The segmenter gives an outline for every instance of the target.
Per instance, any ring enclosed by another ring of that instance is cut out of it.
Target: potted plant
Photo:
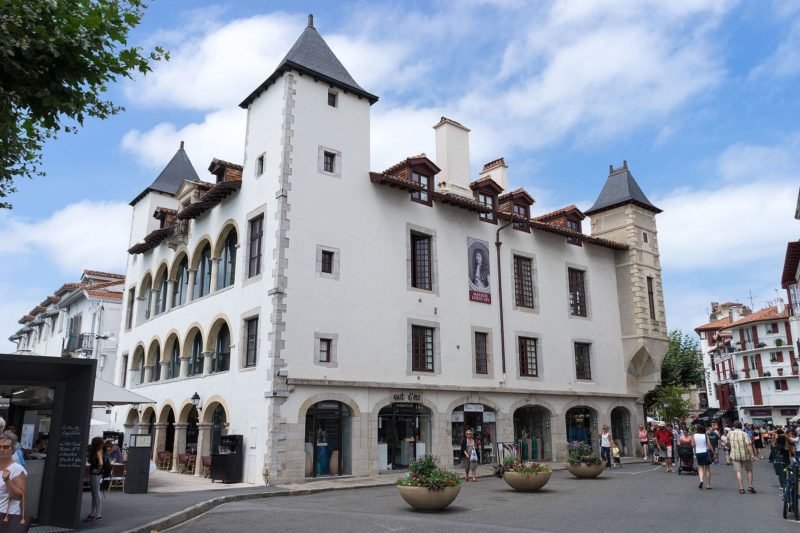
[[[783,345],[783,341],[781,338],[777,338],[776,340],[775,338],[775,343],[776,347],[780,347]]]
[[[523,463],[515,454],[505,457],[502,467],[499,472],[498,477],[502,477],[505,482],[515,490],[523,492],[527,492],[536,491],[542,488],[550,479],[552,471],[548,466],[533,462],[529,462]]]
[[[783,374],[783,370],[785,370],[781,367],[778,367],[777,370],[778,376],[782,376]]]
[[[455,500],[461,490],[461,480],[458,475],[439,467],[437,458],[431,455],[426,455],[411,462],[409,466],[409,470],[402,478],[397,481],[397,488],[402,498],[414,509],[420,511],[441,511]]]
[[[600,475],[604,471],[605,467],[602,460],[598,454],[594,452],[588,445],[582,442],[575,442],[568,445],[568,455],[567,470],[576,477],[581,478],[594,478]]]

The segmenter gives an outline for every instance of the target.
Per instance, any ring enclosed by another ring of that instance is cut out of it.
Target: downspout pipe
[[[502,378],[501,382],[505,382],[506,372],[506,352],[505,345],[504,322],[503,294],[502,283],[501,256],[501,249],[500,232],[512,224],[512,222],[509,222],[499,227],[496,231],[496,241],[495,241],[497,256],[497,268],[499,308],[500,329],[501,351],[502,373]]]

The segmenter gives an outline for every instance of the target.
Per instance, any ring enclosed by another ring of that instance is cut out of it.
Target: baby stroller
[[[680,476],[683,471],[689,473],[696,476],[698,472],[695,463],[695,459],[693,447],[689,444],[680,444],[678,447],[678,452],[679,462],[677,472]]]

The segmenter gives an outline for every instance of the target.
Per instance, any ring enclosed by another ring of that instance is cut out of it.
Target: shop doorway
[[[548,410],[540,406],[525,406],[517,409],[514,414],[514,439],[519,448],[522,460],[552,461],[552,443],[550,429],[550,420],[551,416]]]
[[[430,453],[431,433],[431,410],[421,405],[413,403],[395,403],[381,409],[378,416],[378,454],[379,470],[394,470],[407,468],[411,461]]]
[[[186,452],[184,453],[195,455],[197,454],[197,448],[199,433],[198,423],[199,421],[199,415],[197,410],[193,405],[187,416],[186,439]]]
[[[352,414],[350,408],[341,402],[330,401],[314,404],[306,414],[305,446],[306,450],[306,477],[312,477],[347,475],[351,473],[351,422]]]
[[[478,448],[479,454],[479,463],[490,463],[493,459],[493,446],[496,441],[496,413],[494,409],[484,404],[464,404],[455,408],[451,416],[452,426],[451,430],[454,466],[459,466],[461,462],[460,451],[466,429],[473,429],[474,437],[480,444]]]
[[[165,444],[164,449],[170,453],[174,452],[175,428],[175,418],[173,410],[170,407],[167,416],[165,436]]]
[[[218,453],[219,442],[227,423],[225,409],[221,404],[218,403],[212,414],[211,421],[211,448],[210,446],[211,453]]]
[[[630,412],[625,407],[615,407],[611,413],[611,427],[612,435],[620,450],[620,454],[624,456],[630,456],[634,455],[634,449],[632,445],[630,427]]]
[[[593,409],[586,407],[573,407],[567,411],[566,415],[567,443],[578,442],[584,442],[593,448],[596,440],[597,424],[597,414]],[[599,445],[596,450],[599,451]]]

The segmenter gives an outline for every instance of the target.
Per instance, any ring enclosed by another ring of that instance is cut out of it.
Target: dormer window
[[[566,227],[571,230],[580,233],[582,232],[581,226],[581,222],[577,220],[568,218],[567,220],[566,218]]]
[[[529,217],[529,207],[525,205],[521,204],[514,203],[512,206],[512,213],[517,217],[523,217],[527,220]],[[513,227],[514,229],[527,232],[528,231],[528,227],[527,223],[519,220],[513,220]]]
[[[414,183],[424,187],[424,190],[416,191],[412,191],[411,196],[412,200],[429,205],[430,204],[431,180],[429,176],[412,171],[411,176],[411,181]]]
[[[479,219],[487,222],[496,223],[496,216],[495,212],[496,196],[485,192],[478,192],[477,199],[479,203],[488,208],[491,209],[491,212],[483,212],[479,214]]]

